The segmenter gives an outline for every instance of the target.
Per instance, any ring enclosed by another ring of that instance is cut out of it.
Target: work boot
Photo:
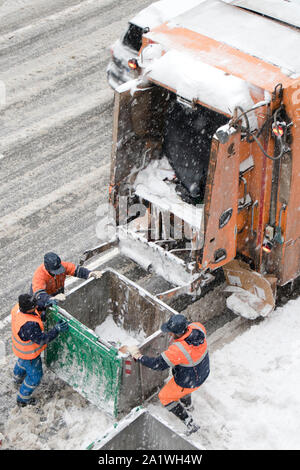
[[[192,417],[190,415],[187,419],[186,417],[185,424],[187,428],[186,433],[186,435],[190,436],[189,435],[196,432],[200,429],[200,426],[194,422]]]
[[[187,428],[186,433],[186,435],[189,435],[193,433],[198,431],[201,427],[195,423],[194,422],[192,416],[189,415],[181,402],[178,402],[176,406],[169,410],[171,412],[176,416],[182,421],[183,421]]]
[[[17,405],[20,407],[25,407],[29,405],[33,406],[36,405],[37,401],[36,398],[32,397],[30,398],[25,402],[18,400],[17,401]]]
[[[192,412],[194,409],[194,405],[193,407],[192,402],[191,395],[186,395],[186,396],[180,399],[180,401],[183,405],[186,411]]]
[[[182,421],[185,422],[185,421],[189,416],[183,405],[179,402],[173,402],[174,404],[176,403],[175,407],[173,404],[173,408],[169,409],[170,413],[171,412]],[[170,406],[170,405],[171,404],[167,405]]]

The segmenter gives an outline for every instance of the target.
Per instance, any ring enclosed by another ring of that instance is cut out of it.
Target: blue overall
[[[38,357],[32,360],[28,360],[19,358],[16,363],[13,372],[16,383],[22,383],[17,396],[17,402],[27,403],[36,387],[40,384],[43,374],[43,372],[41,356],[39,355]],[[40,345],[47,344],[57,337],[58,331],[55,327],[47,333],[43,332],[37,322],[29,321],[22,326],[19,332],[19,337],[24,341],[30,340]]]
[[[41,356],[38,357],[32,360],[26,360],[19,358],[16,363],[13,371],[15,380],[19,383],[23,379],[21,386],[17,395],[17,401],[24,403],[26,403],[29,399],[36,387],[40,384],[43,374],[42,363]]]

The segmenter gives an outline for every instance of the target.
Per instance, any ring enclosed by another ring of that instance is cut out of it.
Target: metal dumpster
[[[178,451],[185,450],[197,450],[201,449],[196,444],[177,433],[161,420],[155,417],[145,409],[140,407],[132,411],[121,421],[98,440],[90,444],[87,450],[174,450]]]
[[[141,366],[129,356],[120,353],[115,345],[103,339],[95,333],[95,327],[104,322],[108,315],[112,315],[114,321],[124,329],[134,335],[143,331],[144,340],[138,346],[142,353],[155,356],[168,347],[169,337],[160,333],[160,327],[175,311],[130,280],[108,267],[100,279],[89,279],[71,291],[63,304],[63,309],[59,307],[52,307],[49,311],[47,322],[47,328],[51,328],[61,318],[68,320],[70,328],[68,332],[59,335],[56,340],[50,343],[45,351],[45,364],[62,379],[91,402],[111,415],[116,417],[128,412],[148,398],[161,386],[168,375],[168,371],[156,372]]]

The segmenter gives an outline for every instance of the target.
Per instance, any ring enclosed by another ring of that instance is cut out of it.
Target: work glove
[[[100,279],[102,276],[102,272],[100,271],[94,271],[90,272],[88,277],[91,278]]]
[[[65,301],[66,297],[67,296],[63,293],[60,293],[58,294],[51,299],[53,299],[57,301]]]
[[[56,300],[53,298],[49,298],[45,304],[45,308],[57,305],[57,300]]]
[[[65,332],[69,330],[69,326],[67,321],[63,320],[60,319],[55,325],[54,328],[59,332]]]
[[[46,315],[47,317],[46,312],[47,311],[43,310],[40,312],[40,317],[43,323],[44,322],[46,321]]]
[[[131,346],[127,346],[127,352],[129,352],[132,357],[136,360],[140,359],[142,356],[142,355],[137,346],[133,345]]]

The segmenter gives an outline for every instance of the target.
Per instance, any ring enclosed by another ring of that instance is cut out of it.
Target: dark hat
[[[37,303],[36,299],[32,296],[28,294],[21,294],[18,299],[19,308],[21,312],[25,313],[30,310],[34,309],[36,307]]]
[[[44,265],[47,271],[52,274],[56,275],[58,274],[62,274],[65,270],[66,269],[62,266],[60,257],[56,254],[52,252],[49,252],[44,255]]]
[[[177,335],[181,335],[185,333],[186,330],[188,325],[188,321],[186,317],[184,315],[178,314],[173,314],[168,321],[161,326],[161,331],[165,333],[167,332],[171,332]]]

